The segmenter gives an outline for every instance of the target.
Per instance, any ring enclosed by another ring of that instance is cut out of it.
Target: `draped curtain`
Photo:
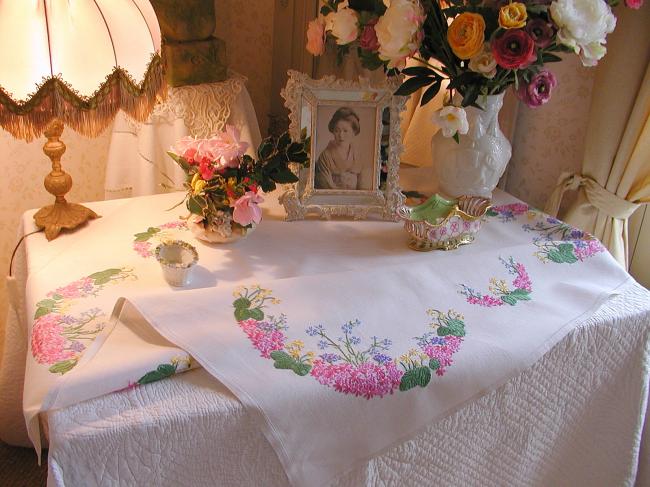
[[[598,67],[593,91],[585,153],[580,174],[563,173],[546,206],[546,211],[554,215],[558,212],[564,192],[568,190],[578,190],[577,198],[562,217],[567,222],[593,234],[603,242],[618,261],[625,266],[629,266],[628,239],[628,219],[641,204],[650,202],[650,28],[650,8],[643,8],[639,10],[620,9],[617,29],[608,39],[608,54]]]

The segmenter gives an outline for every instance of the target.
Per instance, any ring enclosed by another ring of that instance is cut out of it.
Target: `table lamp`
[[[154,10],[148,0],[0,0],[0,126],[17,138],[29,141],[44,134],[47,138],[43,150],[51,160],[52,170],[45,178],[45,189],[56,197],[54,204],[40,209],[34,216],[37,227],[44,228],[48,240],[56,239],[61,229],[72,229],[97,216],[92,210],[66,201],[65,196],[72,187],[72,178],[62,170],[60,160],[66,146],[59,140],[65,124],[81,134],[90,137],[98,136],[111,122],[120,109],[140,122],[145,121],[155,105],[157,95],[164,92],[165,84],[160,53],[161,34]]]

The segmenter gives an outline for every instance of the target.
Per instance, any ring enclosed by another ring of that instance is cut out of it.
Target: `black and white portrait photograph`
[[[377,188],[377,180],[376,107],[351,105],[319,105],[316,117],[316,137],[315,144],[316,150],[314,182],[314,190],[372,190]]]

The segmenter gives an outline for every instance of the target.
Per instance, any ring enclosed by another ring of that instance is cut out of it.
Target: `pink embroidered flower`
[[[511,204],[503,205],[492,208],[498,213],[510,213],[516,216],[526,213],[529,209],[529,206],[523,203],[515,203]]]
[[[237,200],[234,205],[233,220],[237,223],[243,226],[247,226],[253,223],[258,224],[261,220],[263,210],[257,205],[265,200],[260,195],[253,191],[247,191],[244,195]]]
[[[86,277],[71,283],[66,286],[58,288],[54,291],[47,294],[48,298],[54,295],[59,295],[66,299],[80,298],[92,293],[94,288],[93,280],[88,277]]]
[[[530,278],[523,264],[519,263],[516,263],[515,267],[517,274],[517,278],[513,282],[514,287],[517,289],[523,289],[529,292],[533,291]]]
[[[429,358],[436,359],[439,363],[439,367],[436,371],[437,375],[442,376],[446,371],[446,367],[451,366],[453,363],[452,356],[458,351],[463,340],[461,337],[449,336],[445,338],[445,345],[435,344],[429,344],[424,347],[424,351]]]
[[[282,350],[284,347],[285,336],[280,330],[272,329],[264,330],[259,325],[263,322],[259,322],[253,319],[243,321],[239,321],[239,325],[247,335],[253,345],[260,353],[263,358],[270,358],[270,353],[277,350]]]
[[[355,366],[349,363],[332,364],[317,358],[314,362],[310,373],[319,383],[333,388],[338,392],[360,396],[370,399],[375,396],[382,397],[387,394],[392,394],[399,386],[403,373],[392,361],[380,365],[372,362],[365,362]]]
[[[151,243],[149,242],[135,242],[134,241],[133,248],[141,257],[146,258],[150,257],[154,254],[151,251]]]
[[[577,258],[581,261],[583,261],[592,256],[596,254],[604,251],[603,245],[596,239],[586,240],[578,241],[574,242],[574,252]]]
[[[489,295],[477,296],[472,295],[467,297],[468,303],[486,307],[492,307],[501,306],[505,304],[501,299],[490,296]]]
[[[35,321],[32,331],[31,342],[32,354],[39,364],[53,364],[65,360],[71,359],[75,356],[74,352],[66,349],[68,341],[62,334],[64,330],[60,323],[62,316],[55,313],[51,313],[42,316]]]
[[[185,221],[172,221],[174,222],[170,222],[160,225],[159,228],[164,229],[173,229],[177,228],[182,229],[186,229],[187,225]]]

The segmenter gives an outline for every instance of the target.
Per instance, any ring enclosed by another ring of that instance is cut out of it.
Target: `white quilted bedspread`
[[[537,364],[499,388],[431,426],[414,439],[392,448],[335,482],[334,486],[429,486],[597,486],[650,485],[650,428],[647,424],[650,330],[650,293],[634,283],[624,294],[609,301],[584,325],[563,339]],[[99,398],[49,413],[50,447],[50,486],[65,486],[119,485],[191,486],[285,486],[288,482],[273,450],[235,396],[203,370],[194,370],[159,382]]]

